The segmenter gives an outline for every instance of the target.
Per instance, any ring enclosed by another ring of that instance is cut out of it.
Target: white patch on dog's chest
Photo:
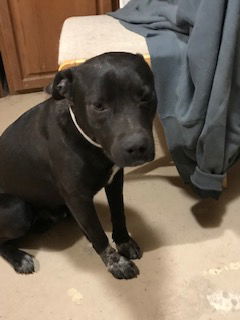
[[[121,168],[115,165],[112,167],[112,172],[110,177],[107,183],[107,184],[111,184],[115,175],[120,169]]]

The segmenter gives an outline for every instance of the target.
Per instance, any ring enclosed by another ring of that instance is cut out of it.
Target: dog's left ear
[[[63,70],[58,72],[55,77],[52,85],[51,92],[54,99],[59,100],[66,98],[66,99],[71,100],[72,100],[72,91],[73,91],[72,87],[74,75],[74,71],[73,68],[68,68],[70,69]]]

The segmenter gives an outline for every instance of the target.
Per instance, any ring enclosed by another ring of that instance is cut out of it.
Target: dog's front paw
[[[137,243],[131,238],[130,237],[129,241],[121,244],[116,244],[117,249],[119,253],[126,257],[130,259],[140,259],[142,256],[142,252]]]
[[[139,271],[137,267],[133,262],[122,256],[116,251],[112,248],[107,248],[103,254],[101,256],[109,272],[111,272],[114,277],[118,279],[131,279],[137,277],[139,273]]]
[[[14,268],[16,272],[23,274],[30,274],[34,272],[35,272],[35,270],[33,258],[32,256],[26,253],[22,252],[21,256],[19,253],[18,257],[15,257],[15,258],[12,262]]]
[[[111,255],[111,256],[107,265],[107,267],[108,271],[112,273],[115,278],[120,279],[131,279],[137,277],[139,273],[139,271],[137,267],[133,262],[122,256],[116,252]]]

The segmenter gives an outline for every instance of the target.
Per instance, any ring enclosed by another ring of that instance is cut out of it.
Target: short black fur
[[[156,97],[152,72],[142,56],[125,53],[105,53],[92,59],[77,67],[61,71],[57,74],[52,85],[52,97],[28,111],[7,128],[0,138],[0,226],[0,254],[20,273],[34,273],[33,259],[30,255],[14,247],[11,241],[24,235],[32,228],[44,228],[57,220],[57,215],[62,216],[64,211],[71,213],[111,273],[117,278],[134,278],[140,272],[130,259],[141,258],[141,250],[128,233],[125,220],[123,198],[123,167],[134,166],[152,160],[154,156],[154,145],[152,133],[152,126],[156,108]],[[109,245],[108,239],[98,219],[93,202],[94,195],[104,186],[110,206],[113,228],[113,236],[118,252]],[[68,108],[71,108],[78,124],[91,139],[101,146],[100,148],[88,142],[78,130],[74,124]],[[109,185],[108,182],[114,165],[120,168]]]

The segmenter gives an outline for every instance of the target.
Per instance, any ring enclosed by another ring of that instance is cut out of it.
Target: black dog
[[[156,99],[152,72],[142,56],[128,53],[113,52],[100,55],[87,61],[79,66],[58,72],[53,83],[51,98],[26,112],[7,129],[0,138],[0,254],[20,273],[34,273],[34,266],[32,256],[16,248],[10,240],[21,237],[43,218],[47,208],[54,215],[60,214],[67,208],[102,259],[108,270],[117,278],[129,279],[137,276],[139,272],[136,266],[130,259],[140,258],[142,254],[136,242],[129,236],[125,222],[123,199],[123,167],[139,165],[154,159],[154,145],[152,131],[152,126],[156,108]],[[111,247],[97,216],[93,202],[94,195],[104,186],[110,207],[113,230],[112,236],[118,251]]]

